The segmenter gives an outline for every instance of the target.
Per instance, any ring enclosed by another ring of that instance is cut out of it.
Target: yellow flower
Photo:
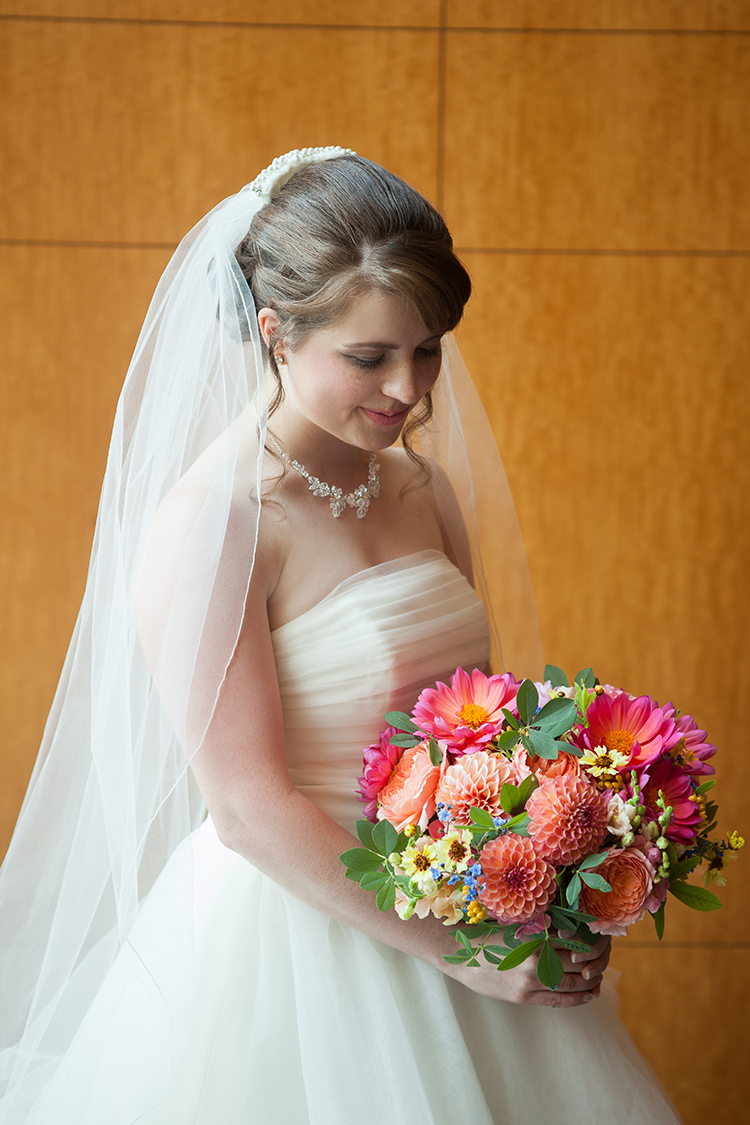
[[[467,910],[468,920],[469,924],[476,924],[484,920],[488,915],[487,909],[479,902],[475,900],[468,904]]]
[[[628,755],[615,748],[609,748],[605,746],[599,746],[592,750],[586,749],[580,759],[580,763],[586,771],[595,777],[599,777],[605,774],[609,776],[626,766],[629,759]]]
[[[435,844],[435,857],[447,872],[464,872],[472,861],[471,844],[471,834],[466,828],[449,832]]]
[[[736,831],[733,831],[727,835],[727,842],[730,849],[734,852],[738,851],[744,846],[745,842],[744,838],[740,836]]]
[[[425,836],[407,845],[401,855],[401,866],[406,875],[410,877],[411,883],[423,894],[430,896],[437,892],[438,884],[432,874],[437,860],[434,841],[429,837]]]

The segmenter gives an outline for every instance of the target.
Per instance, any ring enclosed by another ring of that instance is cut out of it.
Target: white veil
[[[299,165],[343,154],[339,148],[295,152],[279,159],[251,185],[219,204],[182,241],[158,285],[141,333],[118,406],[101,497],[86,591],[38,758],[0,879],[0,1124],[26,1122],[118,954],[128,955],[128,937],[147,892],[182,840],[199,824],[206,812],[187,765],[205,733],[239,633],[257,543],[260,475],[268,416],[268,385],[253,299],[234,252],[258,210]],[[472,544],[475,580],[489,610],[481,555],[502,561],[503,587],[493,592],[505,661],[495,643],[494,667],[539,674],[540,649],[531,589],[515,512],[488,422],[454,342],[447,340],[433,416],[420,441],[424,451],[446,470],[459,501]],[[137,632],[133,606],[138,574],[158,507],[177,482],[188,483],[201,458],[201,491],[177,571],[169,576],[171,597],[158,624],[159,654],[148,667]],[[167,958],[181,968],[173,989],[153,986],[153,1022],[148,1034],[167,1060],[189,1015],[192,934],[165,915],[164,940]],[[144,1091],[144,1109],[160,1092]]]

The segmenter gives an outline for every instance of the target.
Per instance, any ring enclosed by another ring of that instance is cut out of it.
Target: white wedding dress
[[[406,956],[300,902],[220,843],[209,819],[175,853],[144,903],[137,925],[84,1021],[55,1078],[25,1120],[28,1125],[383,1125],[600,1125],[674,1125],[677,1119],[605,998],[574,1010],[516,1006],[479,997],[421,961]],[[376,739],[386,710],[411,708],[419,689],[456,668],[485,664],[489,648],[484,608],[467,582],[440,552],[425,551],[370,568],[346,580],[315,607],[273,633],[284,712],[289,770],[299,790],[351,831],[362,810],[356,794],[362,747]],[[187,933],[192,957],[182,956]]]

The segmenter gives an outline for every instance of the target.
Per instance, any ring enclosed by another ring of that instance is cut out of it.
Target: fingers
[[[530,995],[526,1003],[538,1006],[546,1006],[558,1008],[568,1008],[582,1006],[591,1002],[594,997],[593,992],[568,992],[539,990]]]

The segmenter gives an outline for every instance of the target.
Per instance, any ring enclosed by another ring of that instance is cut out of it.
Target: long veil
[[[252,185],[216,206],[182,241],[159,282],[138,341],[118,406],[99,508],[86,590],[34,771],[0,879],[0,1123],[24,1123],[53,1075],[117,956],[133,956],[129,935],[150,888],[179,845],[202,820],[206,812],[187,764],[204,736],[238,637],[257,544],[260,509],[259,486],[268,415],[268,384],[252,295],[233,253],[264,201]],[[453,340],[446,340],[433,421],[421,437],[422,449],[448,473],[471,540],[475,581],[489,611],[495,601],[494,666],[539,674],[540,646],[525,556],[508,486],[486,416]],[[200,460],[202,484],[159,622],[159,652],[145,661],[134,612],[139,572],[159,505]],[[138,981],[153,1002],[149,1041],[164,1057],[163,1082],[191,1009],[192,933],[174,917],[164,917],[165,958],[177,968],[156,987],[144,966]],[[491,592],[485,587],[483,559],[491,556],[504,581]],[[160,1096],[156,1088],[143,1091],[143,1111]],[[190,871],[186,867],[183,884],[190,901]]]

